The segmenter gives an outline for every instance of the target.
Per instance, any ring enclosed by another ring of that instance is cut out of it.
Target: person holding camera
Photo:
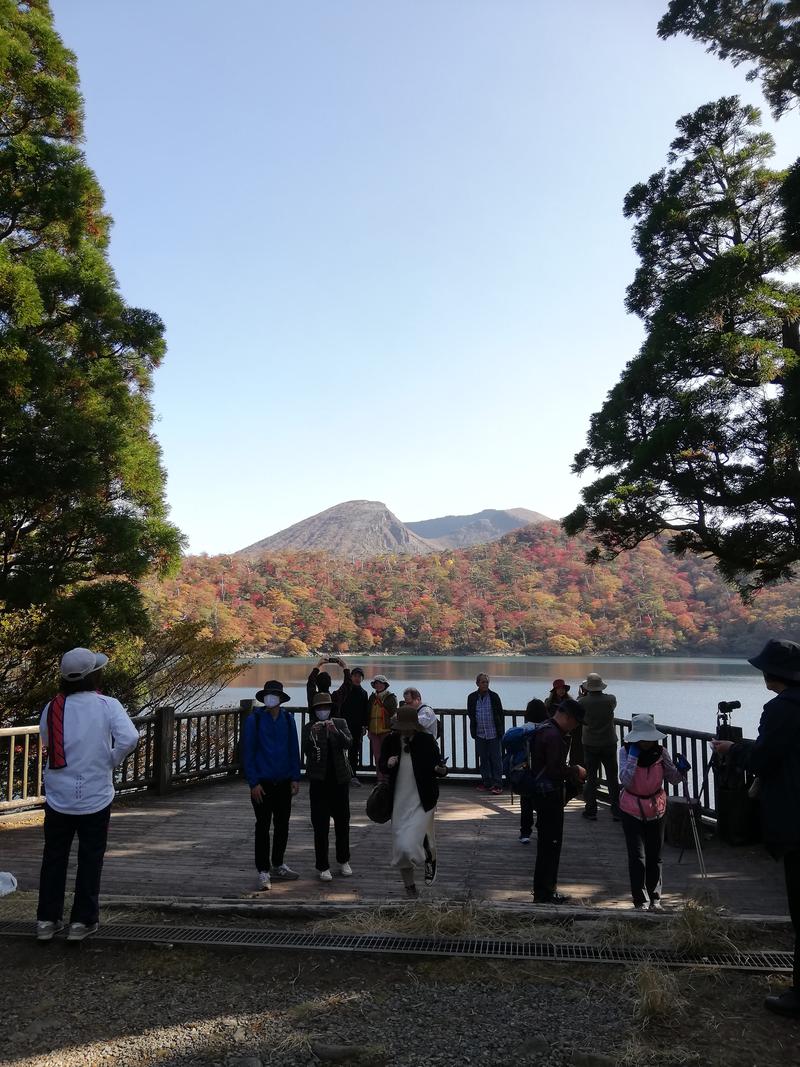
[[[768,1010],[789,1017],[800,1018],[800,645],[791,640],[769,640],[760,653],[747,661],[763,673],[766,688],[777,695],[764,705],[756,741],[712,740],[715,755],[724,758],[735,769],[758,776],[763,841],[774,859],[783,859],[789,910],[795,934],[793,986],[781,994],[768,995],[763,1003]]]
[[[631,715],[631,727],[619,753],[620,783],[619,806],[628,854],[629,875],[634,906],[639,911],[661,911],[662,873],[662,856],[667,798],[663,783],[677,784],[685,780],[686,770],[674,765],[665,748],[660,743],[666,736],[656,729],[653,715],[639,713]]]
[[[331,881],[333,876],[330,870],[329,855],[330,822],[333,817],[335,838],[336,859],[343,877],[351,876],[349,837],[350,818],[349,789],[351,772],[346,753],[353,738],[344,718],[332,717],[332,701],[329,693],[319,693],[314,696],[312,718],[304,726],[302,732],[302,748],[309,785],[310,809],[314,835],[316,867],[321,881]]]

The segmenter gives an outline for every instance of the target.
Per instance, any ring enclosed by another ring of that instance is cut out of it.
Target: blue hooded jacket
[[[274,720],[269,710],[258,708],[245,719],[241,740],[241,754],[245,775],[251,788],[255,787],[261,780],[272,781],[300,781],[300,761],[298,736],[293,714],[281,708]]]

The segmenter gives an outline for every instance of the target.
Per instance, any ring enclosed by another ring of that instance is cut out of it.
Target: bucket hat
[[[559,688],[563,688],[567,691],[571,690],[570,689],[570,685],[567,684],[564,679],[558,678],[553,681],[551,688],[554,690]]]
[[[800,681],[800,645],[790,640],[784,640],[770,639],[765,645],[761,652],[756,656],[748,660],[751,665],[766,674],[790,681]]]
[[[370,680],[370,686],[377,682],[382,683],[388,688],[391,685],[387,677],[383,675],[377,675]]]
[[[626,742],[631,743],[653,740],[654,741],[665,739],[666,735],[656,729],[653,715],[642,713],[634,713],[631,717],[631,727],[625,739]]]
[[[60,664],[60,673],[62,678],[68,681],[80,681],[95,671],[101,669],[109,662],[109,658],[101,653],[95,653],[85,648],[77,647],[63,654]]]
[[[255,699],[263,704],[264,696],[272,694],[280,696],[280,703],[288,702],[291,699],[289,695],[285,693],[281,682],[276,680],[270,680],[265,683],[264,687],[255,694]]]
[[[318,707],[331,707],[333,702],[330,694],[325,692],[321,693],[318,693],[314,695],[312,706],[315,710]]]
[[[390,719],[390,727],[400,733],[424,732],[422,727],[419,722],[417,711],[407,705],[403,705],[398,710],[396,714]]]
[[[606,689],[607,685],[598,673],[594,672],[587,674],[586,678],[581,684],[583,688],[589,692],[598,692]]]

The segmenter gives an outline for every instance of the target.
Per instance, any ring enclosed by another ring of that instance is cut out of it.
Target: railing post
[[[155,709],[154,753],[155,773],[155,787],[158,795],[164,795],[171,791],[172,785],[173,761],[173,744],[175,721],[175,709],[171,706],[165,706]]]
[[[243,763],[241,757],[241,741],[245,721],[248,716],[252,712],[255,701],[251,698],[241,699],[239,703],[240,709],[238,716],[238,726],[236,743],[235,758],[236,762],[240,764],[238,774],[242,779],[245,775]]]

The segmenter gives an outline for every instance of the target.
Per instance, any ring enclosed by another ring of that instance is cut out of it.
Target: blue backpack
[[[531,743],[538,724],[526,723],[524,725],[510,728],[502,737],[503,758],[503,771],[511,792],[523,796],[532,795],[540,791],[538,780],[542,774],[533,774],[531,763]]]

